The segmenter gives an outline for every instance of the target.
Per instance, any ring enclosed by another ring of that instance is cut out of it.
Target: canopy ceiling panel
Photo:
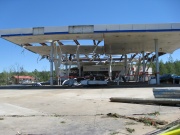
[[[155,46],[154,39],[158,39],[159,51],[162,52],[171,53],[176,49],[180,48],[180,23],[168,23],[166,24],[130,24],[118,25],[120,24],[114,25],[85,25],[73,26],[51,27],[42,27],[23,29],[18,29],[0,30],[1,37],[9,41],[21,46],[25,46],[30,50],[42,54],[49,54],[49,48],[44,46],[36,47],[28,47],[26,46],[35,43],[46,43],[59,40],[80,40],[80,39],[84,40],[88,39],[100,41],[104,40],[104,48],[98,49],[96,53],[116,54],[139,53],[143,51],[148,52],[155,52]],[[85,47],[80,47],[80,53],[86,53],[84,54],[92,53],[95,47],[91,45],[89,48]],[[72,46],[66,47],[64,45],[63,53],[70,53],[74,54],[76,50],[76,46]]]
[[[112,33],[104,34],[105,49],[104,47],[104,49],[106,54],[119,54],[136,53],[144,51],[147,52],[154,52],[155,50],[155,46],[154,39],[158,39],[159,49],[160,52],[172,53],[175,50],[179,48],[180,48],[180,32],[155,32],[157,33],[149,32],[139,32],[135,33]]]
[[[96,50],[95,47],[96,46],[81,46],[80,44],[79,49],[78,48],[78,46],[76,45],[61,45],[61,51],[64,54],[76,54],[77,50],[77,49],[79,50],[79,54],[86,54],[93,53],[94,50],[94,53],[100,54],[104,54],[104,47],[102,46],[97,46]],[[41,55],[49,55],[50,53],[51,47],[49,46],[26,46],[28,47],[24,47],[33,52],[35,52]],[[57,47],[57,52],[59,55],[60,51],[60,47],[58,45]],[[56,51],[56,50],[54,47],[55,51]]]
[[[86,39],[91,39],[101,41],[103,40],[103,34],[59,34],[55,35],[38,35],[22,36],[11,36],[5,37],[3,38],[12,42],[20,45],[28,43],[43,43],[50,42],[58,40],[69,40]]]

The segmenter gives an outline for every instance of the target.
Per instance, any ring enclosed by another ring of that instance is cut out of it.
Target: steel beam
[[[45,43],[39,43],[43,46],[49,46]]]
[[[79,40],[75,40],[73,41],[77,44],[75,45],[80,45],[78,41]]]
[[[60,45],[64,45],[62,42],[58,41],[56,42]]]

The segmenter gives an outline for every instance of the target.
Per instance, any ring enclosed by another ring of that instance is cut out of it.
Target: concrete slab
[[[26,108],[11,104],[7,103],[1,103],[0,106],[0,115],[21,115],[25,116],[32,115],[41,115],[43,114],[37,111]]]
[[[145,126],[141,123],[135,122],[131,120],[119,118],[112,118],[106,117],[106,113],[117,113],[121,115],[134,116],[133,114],[152,113],[156,111],[161,114],[157,116],[147,116],[149,117],[167,121],[171,122],[179,118],[180,118],[180,107],[161,106],[153,105],[134,104],[126,103],[118,103],[110,102],[109,97],[123,97],[146,98],[153,98],[152,88],[108,88],[110,89],[102,88],[96,89],[50,89],[42,90],[36,89],[27,90],[12,89],[0,90],[0,134],[4,134],[8,135],[15,134],[30,134],[41,135],[39,134],[48,135],[60,135],[58,134],[67,135],[93,135],[108,135],[115,134],[120,135],[129,134],[125,128],[132,128],[136,130],[131,134],[136,135],[140,135],[156,129],[155,127],[151,126]],[[138,115],[135,117],[142,117],[145,115]],[[136,123],[133,125],[127,123],[132,123]]]

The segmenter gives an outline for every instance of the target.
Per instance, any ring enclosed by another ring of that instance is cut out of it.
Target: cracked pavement
[[[156,128],[152,126],[146,126],[141,123],[132,124],[127,124],[135,121],[121,118],[109,118],[104,116],[109,113],[117,113],[121,115],[132,116],[135,114],[144,113],[144,114],[156,112],[161,114],[157,116],[151,116],[149,117],[171,122],[180,118],[180,107],[165,106],[151,105],[137,104],[125,103],[120,103],[110,102],[109,98],[114,97],[123,97],[146,98],[153,98],[152,88],[108,88],[88,89],[85,88],[83,89],[29,89],[12,89],[0,90],[0,134],[13,135],[17,134],[26,135],[85,135],[109,135],[114,134],[119,135],[130,134],[125,128],[130,128],[135,129],[134,135],[140,135],[155,130]]]

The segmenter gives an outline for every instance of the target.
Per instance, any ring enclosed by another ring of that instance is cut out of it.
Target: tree
[[[38,71],[36,68],[32,73],[32,77],[33,75],[36,79],[36,81],[45,81],[49,80],[50,76],[49,77],[49,72],[45,71]]]
[[[45,71],[41,71],[40,73],[39,71],[39,75],[40,81],[45,81],[49,80],[50,76],[49,72]]]
[[[32,72],[33,74],[33,75],[35,78],[36,83],[38,80],[39,82],[39,73],[37,69],[36,69]]]
[[[148,66],[151,67],[152,67],[152,73],[156,73],[156,66],[155,62],[150,62]]]
[[[165,64],[167,71],[168,74],[175,74],[176,70],[175,69],[174,62],[172,56],[170,55],[169,59]]]
[[[176,60],[174,63],[175,73],[176,75],[180,75],[180,61]]]
[[[4,70],[1,74],[0,72],[0,85],[6,85],[7,83],[7,74]]]
[[[162,60],[159,62],[159,67],[160,75],[166,74],[167,73],[167,69],[165,65]]]

